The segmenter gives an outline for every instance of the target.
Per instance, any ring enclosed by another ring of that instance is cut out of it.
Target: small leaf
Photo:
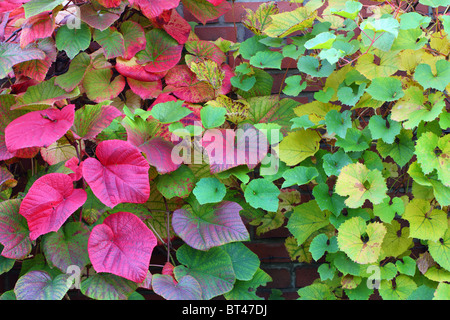
[[[386,229],[383,224],[376,222],[367,224],[362,217],[353,217],[340,225],[338,235],[337,237],[339,248],[343,251],[354,261],[360,264],[364,264],[376,262],[379,257],[381,249],[381,244],[386,233]]]
[[[267,211],[276,212],[278,209],[279,200],[277,196],[281,193],[277,186],[273,183],[267,180],[259,178],[261,179],[257,179],[251,180],[245,189],[244,194],[246,200],[252,207],[257,208],[261,208]]]
[[[202,205],[208,203],[217,203],[222,201],[226,194],[226,189],[225,185],[220,182],[217,178],[211,177],[203,178],[198,181],[195,187],[192,192],[196,197],[197,201]]]
[[[81,51],[86,50],[89,46],[91,42],[91,32],[89,26],[85,23],[81,22],[79,28],[69,28],[67,24],[60,27],[56,34],[56,45],[57,49],[61,51],[65,51],[68,57],[73,60],[76,55]]]
[[[209,105],[207,105],[202,108],[200,112],[202,123],[203,126],[207,129],[209,129],[221,126],[225,121],[227,113],[227,109],[223,107],[216,107]]]
[[[328,112],[325,117],[325,123],[327,127],[328,134],[336,133],[339,137],[345,138],[347,130],[352,127],[351,111],[347,110],[340,112],[333,109]]]
[[[380,171],[376,169],[374,170],[370,170],[364,165],[360,163],[354,163],[343,167],[336,182],[335,189],[336,193],[342,196],[348,196],[344,203],[351,208],[356,208],[362,206],[367,199],[374,204],[380,204],[386,196],[387,188],[386,183]]]
[[[436,90],[444,91],[446,86],[450,83],[450,62],[443,60],[438,60],[435,65],[437,73],[433,74],[430,64],[420,64],[416,67],[414,75],[414,79],[426,89],[429,88],[438,89]]]
[[[281,188],[286,188],[294,185],[298,185],[298,186],[307,184],[319,175],[319,173],[315,167],[296,166],[295,168],[289,169],[284,172],[282,176],[285,180]]]
[[[158,176],[156,184],[158,190],[165,198],[170,199],[175,198],[173,197],[185,198],[189,195],[195,186],[196,178],[194,174],[191,169],[187,166],[181,165],[178,169],[172,172],[161,175]]]
[[[311,252],[313,259],[317,261],[323,256],[325,252],[334,253],[338,251],[339,249],[336,237],[332,237],[330,240],[325,234],[319,234],[312,240],[309,249],[310,253]]]
[[[321,139],[320,135],[315,131],[310,129],[302,130],[297,131],[289,133],[279,144],[279,154],[280,160],[286,163],[287,165],[292,166],[297,164],[309,157],[315,154],[319,149],[319,142]]]

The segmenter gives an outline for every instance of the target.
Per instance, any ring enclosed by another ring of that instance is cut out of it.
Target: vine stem
[[[167,201],[165,197],[163,197],[164,202],[166,210],[167,224],[166,223],[167,233],[167,262],[170,262],[170,227],[169,222],[170,224],[170,212],[168,206]]]

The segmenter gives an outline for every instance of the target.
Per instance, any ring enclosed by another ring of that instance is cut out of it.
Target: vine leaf
[[[436,89],[440,91],[444,91],[446,87],[450,82],[450,62],[443,59],[436,61],[435,65],[436,71],[434,75],[431,68],[430,64],[419,64],[416,68],[414,74],[414,78],[424,89],[431,88]]]
[[[169,10],[175,8],[179,5],[180,0],[130,0],[130,4],[139,7],[140,11],[149,19],[155,18],[162,14],[165,10]]]
[[[207,300],[223,294],[232,290],[234,284],[236,279],[231,258],[224,250],[219,247],[212,248],[207,251],[197,250],[185,244],[177,249],[176,256],[181,265],[174,268],[174,273],[177,280],[184,276],[189,275],[195,278],[198,282],[202,290],[202,299]]]
[[[296,239],[299,246],[303,244],[308,238],[312,233],[326,226],[330,223],[328,219],[330,215],[330,211],[322,211],[315,200],[310,201],[294,207],[293,212],[288,222],[287,227]]]
[[[231,4],[226,1],[220,1],[214,0],[215,4],[211,3],[211,1],[205,0],[182,0],[183,4],[189,12],[193,14],[202,24],[206,24],[207,22],[215,19],[221,16],[227,12],[231,9]]]
[[[357,216],[349,219],[339,226],[337,240],[340,249],[345,252],[350,259],[360,264],[364,264],[373,263],[377,261],[379,257],[383,240],[386,233],[386,229],[382,223],[377,222],[366,224],[366,221],[362,218]]]
[[[379,217],[383,222],[387,223],[391,223],[394,218],[396,214],[402,215],[405,209],[404,203],[402,199],[398,197],[394,197],[393,199],[385,198],[382,203],[373,206],[373,211],[374,215]]]
[[[217,247],[230,242],[239,241],[244,241],[249,239],[249,234],[238,212],[243,209],[239,204],[229,201],[224,201],[217,204],[209,204],[205,205],[195,204],[190,207],[187,207],[176,210],[173,214],[172,223],[174,230],[189,246],[198,250],[206,251],[213,247]]]
[[[84,178],[98,199],[107,206],[111,208],[122,202],[139,203],[143,203],[148,200],[150,192],[150,188],[148,176],[149,164],[141,154],[139,150],[127,142],[120,140],[107,140],[99,143],[96,149],[97,159],[93,158],[89,158],[83,161],[82,169]]]
[[[450,229],[447,229],[444,235],[439,240],[435,241],[429,241],[428,246],[430,254],[437,263],[448,271],[450,271],[450,249],[449,251],[450,243]]]
[[[140,51],[145,49],[146,45],[146,41],[145,32],[142,26],[137,23],[133,21],[126,21],[121,24],[120,29],[121,34],[123,35],[125,52],[122,57],[126,60],[130,60]]]
[[[338,251],[339,249],[336,236],[331,238],[330,240],[327,235],[322,233],[318,235],[311,241],[309,249],[312,255],[312,258],[317,261],[323,256],[325,252],[334,253]]]
[[[32,46],[22,49],[19,44],[11,43],[0,43],[0,78],[5,78],[12,71],[12,67],[18,64],[26,61],[35,60],[41,60],[46,58],[45,52],[37,48],[32,47]]]
[[[281,161],[285,162],[288,166],[292,166],[296,165],[307,158],[314,155],[319,149],[319,143],[321,139],[320,135],[314,130],[306,129],[307,130],[301,129],[301,130],[288,133],[288,135],[280,142],[279,147],[279,156]]]
[[[374,79],[373,78],[372,82],[366,90],[374,99],[381,101],[394,101],[399,99],[403,97],[405,93],[402,88],[402,84],[400,80],[396,78],[388,77],[378,77]]]
[[[143,282],[147,276],[151,256],[154,248],[157,244],[156,238],[152,231],[134,214],[127,212],[117,212],[104,219],[103,223],[95,226],[92,230],[89,238],[88,247],[89,257],[96,272],[106,272],[114,274],[137,283]]]
[[[395,137],[400,133],[401,129],[401,124],[395,121],[391,120],[389,115],[386,119],[379,115],[375,115],[370,118],[368,126],[371,133],[373,139],[382,139],[385,143],[390,144],[394,143]]]
[[[14,290],[17,300],[62,300],[72,285],[72,283],[69,279],[70,274],[61,274],[53,278],[50,274],[45,271],[33,270],[20,277],[15,285]]]
[[[374,204],[378,204],[382,202],[385,197],[386,197],[387,187],[381,172],[377,169],[369,170],[365,165],[358,162],[356,163],[350,164],[342,168],[337,180],[335,187],[336,193],[342,196],[348,196],[344,203],[351,208],[357,208],[363,205],[366,200],[370,201]]]
[[[81,282],[81,292],[86,296],[93,299],[102,300],[125,300],[138,288],[138,284],[134,282],[113,274],[107,273],[95,273],[93,270],[93,274],[86,279]]]
[[[125,46],[124,39],[123,35],[114,28],[111,27],[101,31],[97,29],[94,31],[93,38],[102,48],[106,59],[110,59],[120,57],[125,54]]]
[[[173,279],[170,275],[156,274],[152,278],[152,288],[154,292],[162,297],[167,300],[201,300],[202,294],[202,290],[197,280],[193,277],[189,275],[182,276],[175,284]]]
[[[33,16],[37,15],[46,11],[51,11],[59,5],[65,1],[63,0],[32,0],[27,2],[23,5],[23,6],[25,13],[25,18],[29,18]]]
[[[181,58],[181,54],[183,47],[165,31],[161,29],[153,29],[146,33],[146,45],[145,49],[137,53],[136,57],[138,63],[144,65],[146,71],[151,72],[162,72],[170,69],[177,65]]]
[[[21,203],[19,213],[26,218],[30,232],[30,238],[32,241],[36,239],[41,235],[58,230],[71,215],[81,206],[87,201],[87,195],[85,191],[81,189],[74,189],[72,179],[68,175],[61,173],[49,173],[37,179],[30,188],[27,194]]]
[[[31,17],[27,19],[23,22],[22,29],[20,36],[20,45],[22,49],[39,39],[46,38],[52,36],[55,26],[53,19],[46,13],[42,13]]]
[[[179,168],[172,172],[167,173],[161,175],[157,177],[156,184],[158,190],[165,198],[170,199],[175,197],[182,198],[187,198],[195,186],[196,178],[190,167],[182,164]]]
[[[222,201],[226,194],[226,188],[224,184],[220,182],[217,178],[213,177],[206,177],[201,179],[197,182],[195,187],[192,192],[195,196],[198,202],[202,205],[208,203],[217,203]]]
[[[254,208],[261,208],[266,211],[275,212],[278,210],[279,202],[278,196],[280,195],[280,191],[274,183],[263,178],[258,178],[260,179],[255,179],[250,182],[245,189],[244,196],[247,202]]]
[[[415,198],[408,203],[408,204],[405,208],[405,212],[401,217],[410,222],[410,237],[426,240],[437,241],[442,237],[443,237],[448,227],[447,219],[447,215],[444,211],[437,209],[433,209],[428,201],[423,199]]]
[[[88,98],[97,103],[116,98],[123,90],[126,84],[125,78],[121,74],[113,79],[113,73],[112,69],[90,69],[85,75],[82,83],[88,97]]]
[[[90,232],[89,228],[81,222],[70,222],[62,226],[57,232],[52,232],[45,235],[42,242],[42,249],[50,266],[56,267],[64,273],[68,270],[68,267],[74,265],[82,269],[90,262],[87,250],[88,240]]]
[[[326,114],[325,119],[325,125],[326,123],[328,133],[331,134],[335,133],[337,135],[343,138],[345,138],[347,130],[351,128],[352,126],[351,111],[347,110],[343,111],[342,113],[334,109],[332,109]]]
[[[424,174],[430,173],[436,169],[438,177],[445,186],[450,186],[450,136],[446,135],[442,137],[439,137],[432,132],[424,132],[417,141],[415,153],[417,156],[417,162],[420,164]]]
[[[11,259],[24,259],[31,251],[31,242],[29,236],[30,231],[29,230],[25,218],[19,214],[21,200],[17,199],[10,199],[12,200],[7,200],[0,203],[0,242],[3,246],[3,249],[1,253],[2,256]]]
[[[411,130],[401,129],[399,135],[394,139],[394,143],[390,144],[386,143],[382,140],[378,140],[376,148],[377,150],[383,158],[390,157],[401,167],[405,166],[410,160],[414,154],[414,141],[412,140],[413,134]]]
[[[68,57],[73,60],[76,55],[81,51],[86,50],[89,46],[91,42],[91,32],[89,27],[85,22],[81,22],[79,28],[70,28],[66,25],[61,26],[58,30],[56,34],[56,46],[59,51],[65,51]]]
[[[313,23],[317,16],[317,11],[310,12],[307,7],[299,7],[292,11],[274,14],[270,16],[272,20],[263,31],[267,35],[274,38],[278,37],[282,38],[291,34],[297,31],[305,30],[306,29],[312,27]]]

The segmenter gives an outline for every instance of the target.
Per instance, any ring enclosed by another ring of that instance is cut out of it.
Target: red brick
[[[271,276],[272,280],[270,283],[269,281],[265,287],[266,288],[279,288],[277,289],[291,288],[292,286],[292,276],[290,270],[286,268],[274,268],[264,267],[263,265],[262,269],[270,276]]]
[[[308,266],[303,266],[295,269],[295,286],[299,288],[300,288],[311,285],[313,281],[319,278],[320,278],[316,267]]]
[[[253,252],[258,255],[262,263],[273,263],[288,262],[288,263],[292,262],[284,244],[284,242],[280,241],[278,242],[255,242],[245,243],[248,248]]]
[[[200,25],[195,27],[195,32],[200,39],[203,40],[214,41],[221,37],[224,39],[234,42],[237,42],[237,32],[233,26],[212,26],[208,25],[204,26]]]

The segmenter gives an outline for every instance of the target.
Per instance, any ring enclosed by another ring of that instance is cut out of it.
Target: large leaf
[[[56,232],[52,232],[45,235],[42,242],[42,249],[50,266],[54,266],[61,270],[65,274],[70,266],[78,266],[81,270],[90,262],[87,250],[88,239],[90,232],[89,228],[85,224],[78,222],[69,222]]]
[[[159,29],[153,29],[146,33],[146,45],[145,49],[137,53],[136,57],[139,64],[144,64],[147,72],[161,72],[166,71],[174,67],[180,60],[183,47],[174,39],[163,30]]]
[[[32,111],[12,121],[5,129],[5,140],[8,151],[13,152],[28,147],[46,147],[53,143],[63,136],[73,124],[75,111],[74,112],[75,105],[68,105],[61,110],[55,109],[50,109],[39,111]],[[27,133],[26,137],[23,135],[24,129]]]
[[[109,216],[100,224],[94,227],[89,238],[88,249],[90,259],[94,268],[98,272],[106,272],[114,274],[135,282],[140,283],[144,281],[147,275],[152,252],[157,243],[155,235],[138,217],[131,213],[127,212],[118,212]]]
[[[14,288],[14,292],[16,296],[17,300],[62,300],[72,285],[72,282],[69,280],[70,274],[61,274],[53,278],[50,274],[45,271],[34,270],[27,273],[19,278]]]
[[[30,239],[34,240],[41,235],[53,231],[57,231],[64,223],[78,208],[84,204],[87,198],[86,192],[81,189],[74,189],[72,179],[68,175],[61,173],[50,173],[41,177],[34,182],[27,194],[21,203],[19,213],[27,219],[28,224],[30,231]]]
[[[144,49],[146,45],[146,41],[145,32],[142,26],[137,23],[133,21],[126,21],[120,25],[120,30],[123,36],[124,40],[125,51],[123,57],[124,59],[129,60],[133,58],[136,53]]]
[[[450,136],[446,135],[442,137],[439,137],[432,132],[426,132],[421,135],[416,144],[416,149],[417,161],[421,166],[422,170],[425,174],[429,174],[436,169],[438,177],[445,186],[450,186]]]
[[[437,241],[429,241],[428,243],[429,251],[434,260],[442,267],[449,271],[450,271],[450,249],[449,251],[450,243],[450,228],[445,233],[442,238]]]
[[[120,203],[126,202],[135,203],[143,203],[148,200],[150,192],[150,188],[148,175],[149,165],[138,149],[127,142],[120,140],[107,140],[99,143],[96,149],[97,159],[93,158],[86,159],[83,163],[83,177],[92,189],[94,193],[100,201],[111,208]]]
[[[266,211],[275,212],[278,210],[279,205],[279,201],[278,196],[280,195],[280,191],[274,183],[263,178],[253,179],[246,187],[244,192],[244,196],[248,204],[249,204],[254,208],[261,208]]]
[[[21,200],[17,199],[10,200],[7,200],[0,203],[0,242],[4,247],[1,256],[12,259],[24,259],[31,251],[31,242],[29,238],[29,230],[26,221],[19,213],[19,211]]]
[[[13,66],[22,62],[27,61],[38,59],[45,59],[46,55],[43,51],[33,47],[29,47],[22,49],[19,44],[11,43],[0,43],[0,78],[2,79],[6,77],[12,70]]]
[[[198,282],[202,290],[202,299],[207,300],[223,294],[231,290],[236,280],[236,279],[231,258],[225,251],[218,247],[212,248],[207,251],[203,251],[194,249],[185,244],[177,249],[177,259],[182,265],[175,267],[174,272],[176,278],[180,279],[182,276],[189,275],[195,278]]]
[[[206,0],[182,0],[183,5],[198,19],[201,23],[206,24],[206,22],[213,20],[221,16],[231,9],[231,5],[226,1],[221,2],[215,5],[210,2]]]
[[[202,295],[202,291],[200,286],[198,282],[194,277],[187,275],[180,278],[178,282],[174,283],[173,279],[170,275],[156,274],[152,277],[152,288],[155,292],[157,294],[161,296],[167,300],[201,300]]]
[[[89,69],[91,62],[91,57],[87,53],[83,52],[75,56],[71,62],[68,71],[65,73],[56,77],[55,78],[55,84],[67,91],[71,91],[75,89],[82,81],[86,73]]]
[[[224,201],[218,204],[208,204],[204,205],[196,204],[192,206],[176,210],[173,214],[172,224],[175,232],[190,246],[196,249],[205,251],[213,247],[219,246],[231,242],[248,240],[249,236],[248,232],[239,214],[242,207],[237,203],[228,201]]]
[[[110,27],[102,31],[98,30],[95,30],[93,36],[94,41],[101,45],[106,59],[110,59],[119,57],[125,55],[125,45],[123,35],[114,28]]]

